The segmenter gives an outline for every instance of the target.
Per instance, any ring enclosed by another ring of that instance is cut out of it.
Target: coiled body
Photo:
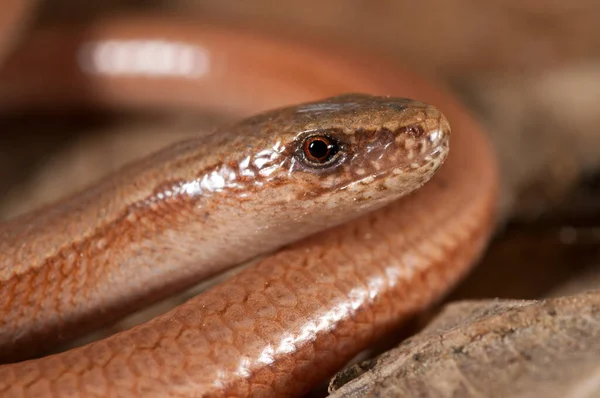
[[[29,104],[39,106],[68,106],[74,102],[97,106],[159,106],[224,108],[248,114],[272,107],[356,91],[412,97],[434,104],[445,113],[453,129],[449,157],[431,181],[405,198],[395,200],[423,184],[441,164],[432,157],[416,175],[370,189],[383,163],[347,164],[339,176],[355,175],[353,180],[327,179],[322,172],[304,171],[315,178],[312,186],[303,185],[300,179],[276,180],[270,190],[243,190],[254,205],[231,213],[241,194],[225,189],[210,197],[211,205],[191,203],[192,213],[177,210],[189,205],[189,195],[166,195],[186,183],[230,164],[229,153],[237,153],[238,172],[248,149],[290,148],[297,136],[308,131],[334,135],[346,130],[365,138],[374,125],[375,149],[401,141],[404,149],[415,146],[414,135],[442,131],[439,113],[431,117],[416,101],[407,102],[407,110],[387,99],[364,100],[349,96],[295,109],[293,117],[283,117],[287,110],[278,110],[215,134],[208,148],[220,148],[236,137],[247,137],[224,152],[195,152],[188,142],[164,151],[66,201],[39,210],[2,226],[2,250],[13,254],[0,257],[1,313],[6,332],[1,335],[5,362],[18,360],[32,353],[35,347],[105,322],[163,296],[219,269],[301,238],[185,304],[145,324],[90,345],[53,356],[0,366],[1,396],[290,396],[305,392],[385,332],[441,296],[477,259],[493,228],[497,175],[491,151],[477,126],[451,98],[424,83],[389,66],[300,46],[292,55],[284,43],[212,28],[148,19],[101,22],[84,27],[41,32],[8,59],[0,75],[0,106],[5,110]],[[170,67],[155,67],[142,61],[149,50],[172,56]],[[256,125],[270,137],[293,132],[289,139],[268,142],[246,129]],[[383,130],[396,132],[410,126],[412,141],[380,137]],[[296,155],[285,150],[269,153],[265,162],[281,163]],[[391,170],[410,164],[407,153],[394,152]],[[323,109],[339,108],[342,102],[357,105],[349,114],[318,112]],[[382,114],[382,104],[399,113],[393,128]],[[219,174],[203,186],[224,188],[224,174]],[[44,61],[46,78],[36,78],[34,65]],[[316,203],[329,203],[316,218],[304,218],[308,212],[320,210]],[[204,226],[208,230],[206,246],[196,245]],[[117,245],[122,256],[106,256],[111,243]],[[116,280],[128,281],[134,293],[124,292]],[[304,196],[312,197],[307,206],[292,206]],[[92,313],[77,312],[95,299]],[[106,225],[121,217],[121,231]],[[297,113],[309,114],[298,130]],[[246,216],[238,229],[232,227],[235,217]],[[94,282],[98,274],[104,274],[105,285]],[[169,277],[151,274],[167,268]],[[77,245],[86,240],[91,244],[85,251]],[[330,193],[349,192],[330,201]]]

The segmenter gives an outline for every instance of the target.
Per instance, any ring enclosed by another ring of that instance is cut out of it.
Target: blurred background
[[[23,32],[23,36],[40,27],[74,21],[91,21],[113,15],[146,12],[183,16],[204,23],[243,27],[268,35],[349,48],[389,57],[430,80],[444,86],[462,101],[489,134],[501,162],[505,211],[494,243],[478,267],[448,299],[505,297],[533,299],[589,289],[600,285],[600,112],[600,2],[589,0],[474,1],[468,0],[391,1],[377,0],[282,1],[190,0],[106,0],[102,2],[84,2],[72,0],[44,0]],[[33,117],[21,114],[3,114],[0,123],[0,216],[5,219],[80,187],[130,160],[197,131],[199,125],[209,131],[222,119],[176,115],[160,119],[114,116],[109,120],[92,116],[72,117]]]

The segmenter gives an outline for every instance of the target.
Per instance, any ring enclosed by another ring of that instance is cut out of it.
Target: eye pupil
[[[327,134],[311,135],[303,139],[299,147],[301,161],[305,164],[312,167],[324,167],[335,164],[335,159],[340,159],[342,147],[340,146],[339,141]]]
[[[329,154],[331,150],[329,143],[322,139],[315,139],[310,141],[307,148],[310,156],[319,160],[325,159]]]

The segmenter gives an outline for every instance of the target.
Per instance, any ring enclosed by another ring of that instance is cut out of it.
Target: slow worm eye
[[[333,159],[339,150],[339,146],[337,142],[331,138],[326,136],[316,135],[318,136],[310,136],[305,139],[303,146],[304,157],[307,161],[316,165],[322,165],[327,163]]]

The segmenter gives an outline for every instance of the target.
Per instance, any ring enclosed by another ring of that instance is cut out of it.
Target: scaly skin
[[[10,60],[0,77],[1,106],[5,109],[24,105],[35,91],[38,104],[69,105],[73,102],[109,106],[166,104],[192,107],[209,105],[222,109],[229,105],[240,113],[264,109],[269,104],[295,102],[345,91],[388,92],[422,99],[443,109],[453,127],[450,156],[434,179],[411,195],[351,221],[288,246],[178,308],[130,330],[80,348],[44,358],[0,366],[0,395],[9,397],[118,396],[292,396],[302,394],[409,315],[425,307],[449,289],[477,259],[492,231],[497,179],[494,157],[476,125],[451,98],[404,72],[369,59],[342,57],[301,47],[291,55],[288,46],[214,29],[162,22],[158,27],[141,20],[100,23],[88,27],[93,42],[124,37],[128,40],[155,35],[200,44],[212,50],[214,74],[203,78],[123,75],[54,65],[49,57],[47,76],[36,80],[27,68],[29,56],[58,57],[61,61],[73,59],[85,42],[61,46],[74,31],[54,31],[43,43],[52,50],[37,54],[35,38]],[[108,282],[96,289],[91,279],[80,278],[82,272],[99,270],[77,267],[75,275],[47,265],[43,259],[65,243],[65,236],[78,237],[107,221],[92,215],[75,228],[68,212],[51,213],[46,207],[21,219],[31,221],[37,231],[54,242],[47,251],[30,244],[38,236],[20,223],[19,245],[36,261],[18,265],[15,273],[10,265],[2,266],[2,283],[13,281],[7,299],[55,297],[63,307],[7,306],[2,311],[17,311],[17,321],[23,317],[44,318],[40,312],[76,308],[77,295],[85,299],[99,293],[113,298]],[[379,107],[371,107],[361,118],[343,117],[348,131],[359,131],[358,127],[382,126]],[[126,179],[163,170],[155,157],[112,179]],[[150,233],[148,241],[159,246],[142,246],[142,251],[177,264],[177,256],[162,257],[163,241]],[[404,177],[395,182],[400,197],[409,186],[418,187],[436,167],[435,163],[409,185]],[[290,229],[280,219],[268,236],[287,238]],[[158,172],[156,181],[132,195],[139,202],[165,177]],[[92,202],[112,193],[104,182],[89,195]],[[425,122],[421,104],[417,123],[429,133],[440,126]],[[305,84],[275,85],[289,77],[308,76]],[[116,194],[114,214],[118,214],[131,202]],[[229,64],[238,56],[237,68],[218,67],[225,53]],[[128,278],[145,278],[144,283],[159,283],[146,274],[130,273]],[[339,223],[360,215],[345,215],[349,209],[342,204]],[[265,89],[265,96],[252,96],[248,86]],[[76,315],[70,325],[84,325],[90,319]],[[335,218],[337,211],[330,208],[320,218]],[[123,310],[119,304],[104,310],[112,314]],[[81,90],[83,78],[94,91]],[[20,250],[5,242],[2,250]],[[132,249],[122,257],[135,261]],[[308,209],[319,211],[317,198]],[[230,53],[218,47],[229,42]],[[81,196],[75,196],[73,204],[81,205]],[[234,258],[235,249],[221,255]],[[259,214],[249,207],[249,218]],[[256,204],[268,197],[256,195]],[[51,334],[30,343],[56,337]],[[183,88],[184,80],[196,85]],[[222,220],[232,220],[226,210]],[[337,186],[330,178],[327,187]],[[370,97],[350,96],[345,100]],[[109,258],[107,267],[117,264]],[[290,185],[300,189],[298,180]],[[246,66],[253,74],[244,75]],[[414,116],[407,119],[412,127]]]
[[[126,167],[80,193],[4,224],[0,229],[0,315],[0,358],[6,362],[31,355],[42,341],[46,347],[81,332],[117,321],[124,311],[133,312],[151,300],[156,300],[235,265],[331,226],[337,225],[381,207],[419,187],[430,178],[446,158],[450,133],[447,121],[435,108],[412,100],[347,94],[327,100],[264,113],[223,128],[208,136],[181,142]],[[333,163],[314,167],[303,156],[303,143],[308,137],[325,135],[337,141],[339,148]],[[107,308],[123,309],[108,312]]]

